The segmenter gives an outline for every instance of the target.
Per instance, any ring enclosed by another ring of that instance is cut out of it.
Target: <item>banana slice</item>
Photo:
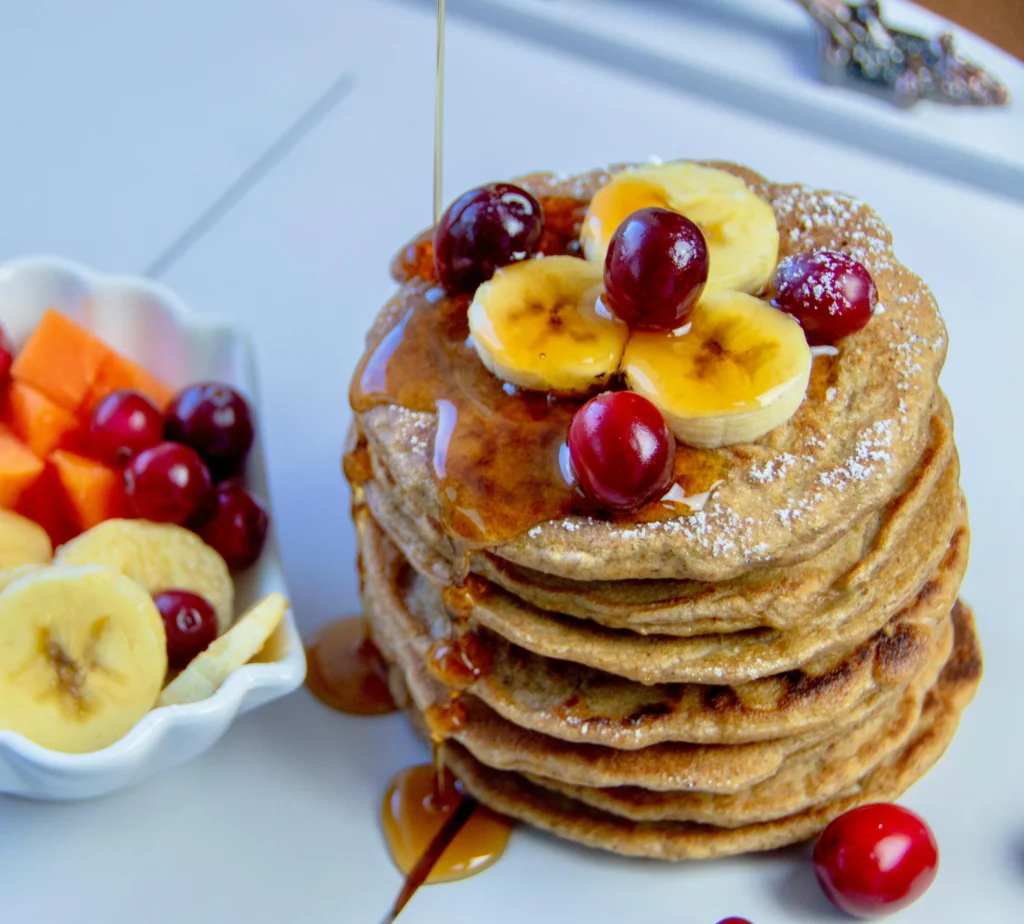
[[[27,575],[43,570],[45,566],[41,565],[22,565],[0,571],[0,592],[4,591],[9,586]]]
[[[56,562],[67,565],[98,564],[113,568],[140,584],[152,594],[171,589],[189,590],[209,600],[217,614],[219,634],[225,632],[231,624],[234,611],[234,586],[226,564],[219,554],[190,531],[175,525],[153,523],[148,521],[112,519],[97,525],[58,550]]]
[[[688,162],[674,162],[665,164],[645,166],[619,173],[594,195],[582,227],[581,240],[587,259],[603,266],[611,236],[626,217],[641,208],[654,206],[678,211],[700,226],[706,238],[709,252],[709,278],[704,292],[732,290],[754,293],[761,291],[772,279],[778,260],[779,234],[774,212],[769,204],[750,191],[743,181],[728,172]]]
[[[42,565],[50,562],[53,555],[51,542],[45,530],[35,522],[8,510],[0,510],[0,569],[12,569],[27,565]]]
[[[0,594],[0,728],[12,730],[51,750],[78,753],[100,750],[120,739],[151,709],[160,692],[167,670],[166,642],[163,622],[148,592],[115,570],[95,566],[46,568],[15,581]]]
[[[713,448],[754,441],[789,419],[802,402],[809,381],[812,357],[801,326],[788,315],[752,296],[736,292],[721,292],[703,296],[688,327],[673,332],[635,331],[625,352],[624,369],[630,388],[658,405],[675,435],[682,442],[695,447]]]
[[[288,601],[280,594],[274,593],[265,598],[240,617],[237,623],[225,634],[197,656],[163,691],[159,698],[158,706],[178,705],[202,701],[212,696],[231,673],[254,658],[274,633],[289,607]]]
[[[628,327],[600,302],[604,270],[591,263],[574,257],[552,256],[524,261],[499,269],[492,279],[479,286],[469,309],[469,325],[473,343],[484,365],[498,378],[524,389],[565,394],[585,394],[606,383],[618,369],[628,336]]]

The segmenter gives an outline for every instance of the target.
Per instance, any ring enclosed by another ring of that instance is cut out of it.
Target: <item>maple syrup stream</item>
[[[376,331],[352,382],[349,400],[358,415],[388,404],[437,416],[431,461],[442,529],[461,543],[467,582],[445,596],[451,614],[468,616],[476,587],[468,573],[469,551],[516,537],[537,524],[578,513],[609,516],[586,506],[567,464],[566,433],[581,400],[519,391],[499,381],[483,365],[469,339],[466,295],[449,295],[434,277],[433,228],[416,237],[393,261],[391,271],[404,289]],[[426,667],[453,694],[449,702],[428,708],[423,716],[434,743],[434,763],[405,769],[394,777],[381,804],[381,822],[392,857],[406,879],[385,921],[391,924],[422,884],[471,876],[495,862],[507,845],[512,823],[473,801],[443,767],[442,743],[468,720],[460,694],[491,667],[488,655],[461,618],[452,638],[435,641],[428,654]],[[344,712],[374,716],[398,709],[388,686],[387,665],[372,642],[366,622],[353,617],[326,627],[309,648],[309,689],[325,703]],[[675,483],[670,494],[629,517],[633,522],[664,519],[695,512],[691,501],[712,488],[721,473],[716,453],[681,449],[676,454]],[[579,233],[588,203],[571,196],[541,197],[545,220],[540,253],[579,255]],[[444,0],[438,0],[433,197],[434,224],[441,216],[443,201]],[[375,477],[366,444],[359,441],[345,454],[345,473],[355,486]]]
[[[426,883],[464,878],[490,866],[505,850],[512,824],[477,804],[446,771],[440,749],[441,741],[461,725],[464,709],[454,694],[450,704],[429,709],[424,717],[433,736],[433,764],[407,768],[392,778],[381,804],[381,822],[391,855],[406,879],[381,924],[393,924],[420,886]],[[354,715],[382,715],[398,709],[389,687],[387,664],[374,643],[366,619],[357,616],[338,619],[322,628],[307,649],[308,671],[307,686],[316,697],[334,709]],[[450,682],[453,689],[465,688],[490,665],[473,645],[472,635],[436,642],[427,659],[435,675]],[[436,225],[443,207],[442,181],[445,0],[438,0],[434,159],[433,212]],[[416,265],[401,270],[424,276],[432,275],[432,249],[424,236],[425,247],[412,247],[405,253]],[[346,455],[345,474],[363,481],[371,475],[368,460],[356,451]]]

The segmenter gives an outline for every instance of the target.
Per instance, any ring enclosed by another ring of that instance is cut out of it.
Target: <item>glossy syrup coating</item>
[[[791,315],[801,324],[810,345],[831,345],[866,326],[871,318],[878,300],[876,286],[869,272],[861,263],[840,251],[818,250],[793,255],[783,260],[776,271],[774,304]]]
[[[490,278],[499,267],[528,258],[536,252],[544,229],[544,212],[538,200],[526,190],[509,183],[493,183],[465,192],[442,215],[434,232],[433,247],[436,275],[444,287],[451,292],[471,292],[481,283]]]
[[[103,398],[94,408],[89,425],[89,443],[92,453],[101,460],[111,465],[122,466],[139,453],[156,445],[162,441],[163,427],[163,416],[153,403],[141,393],[130,390],[118,390]]]
[[[856,808],[834,820],[821,835],[814,849],[814,867],[821,888],[832,903],[842,911],[859,918],[874,918],[893,913],[909,905],[921,897],[934,881],[938,865],[938,848],[933,833],[925,822],[913,812],[894,804],[876,803]]]
[[[207,466],[192,448],[176,443],[164,442],[142,452],[130,460],[124,471],[125,491],[130,511],[138,518],[183,525],[205,510],[211,498],[212,484]]]
[[[625,219],[612,236],[605,261],[604,280],[608,305],[623,320],[632,327],[665,330],[672,330],[682,326],[688,321],[708,279],[709,257],[704,235],[696,224],[679,213],[663,208],[650,207],[638,210]]]
[[[646,398],[631,392],[604,393],[588,401],[574,416],[568,434],[569,457],[580,488],[584,495],[606,509],[623,512],[634,511],[665,493],[672,479],[676,444],[660,411]]]

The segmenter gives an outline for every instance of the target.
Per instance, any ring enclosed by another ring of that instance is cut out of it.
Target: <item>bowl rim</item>
[[[183,725],[213,723],[216,719],[225,718],[225,729],[236,716],[249,692],[272,689],[278,698],[292,692],[304,681],[306,670],[305,653],[291,606],[284,616],[285,654],[279,661],[248,663],[233,671],[212,696],[200,702],[153,708],[120,739],[102,750],[84,753],[61,752],[46,748],[13,731],[0,729],[0,755],[14,755],[24,764],[35,765],[66,774],[93,775],[104,770],[122,767],[127,759],[137,763],[146,757],[170,731]],[[254,346],[249,333],[230,320],[214,315],[199,315],[166,286],[157,281],[128,274],[103,274],[62,256],[30,255],[0,261],[0,280],[21,273],[50,273],[73,277],[92,293],[107,290],[142,295],[171,319],[176,328],[202,336],[216,332],[237,342],[243,357],[243,382],[233,382],[246,390],[259,416],[261,404]],[[259,428],[250,458],[256,458],[257,488],[267,499],[271,525],[262,557],[256,565],[287,596],[285,576],[277,540],[273,508],[266,471],[266,456]]]

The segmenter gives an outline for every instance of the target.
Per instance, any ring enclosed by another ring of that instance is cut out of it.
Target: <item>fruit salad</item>
[[[236,619],[234,575],[257,562],[269,528],[266,509],[244,484],[245,463],[254,439],[253,417],[246,399],[229,385],[213,382],[196,383],[177,392],[55,310],[48,310],[18,354],[0,330],[0,730],[11,730],[51,750],[78,753],[102,749],[122,738],[150,709],[199,701],[212,695],[230,673],[260,653],[289,608],[283,596],[273,593]]]

